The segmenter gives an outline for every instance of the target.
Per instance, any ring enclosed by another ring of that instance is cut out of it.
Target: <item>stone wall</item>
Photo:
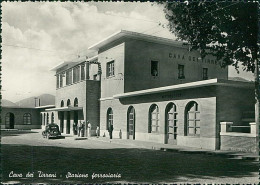
[[[258,145],[257,141],[256,136],[252,136],[252,134],[248,134],[244,133],[239,134],[231,133],[234,135],[221,135],[221,145],[220,149],[223,150],[230,150],[246,152],[256,152],[257,147]]]

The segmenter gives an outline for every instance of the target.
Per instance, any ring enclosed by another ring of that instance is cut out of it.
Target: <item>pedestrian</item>
[[[98,125],[96,129],[96,133],[97,139],[99,136],[99,131],[100,133],[99,128],[99,127]]]
[[[77,126],[78,128],[78,137],[80,137],[81,127],[81,123],[82,125],[81,121],[80,121]]]
[[[108,132],[109,130],[110,139],[112,139],[113,128],[113,124],[110,124],[109,128]]]
[[[75,121],[73,124],[73,132],[75,136],[77,133],[77,125]]]
[[[119,134],[119,138],[122,139],[122,132],[120,128]]]
[[[85,126],[85,122],[84,121],[81,125],[81,137],[84,137]]]
[[[88,125],[87,123],[88,131],[88,137],[91,137],[91,123],[88,121],[87,120]]]

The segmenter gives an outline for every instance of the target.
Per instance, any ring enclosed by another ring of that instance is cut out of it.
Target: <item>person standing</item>
[[[75,136],[77,133],[77,125],[75,121],[73,124],[73,132]]]
[[[110,139],[112,139],[113,128],[113,124],[110,124],[109,128],[108,132],[109,130]]]
[[[99,137],[99,133],[100,131],[99,130],[99,126],[97,126],[96,131],[96,136]]]
[[[88,132],[88,137],[91,137],[91,124],[88,120],[87,122]]]
[[[85,122],[84,121],[81,125],[81,137],[84,137],[85,126]]]
[[[77,126],[78,132],[78,137],[80,137],[81,127],[81,123],[82,125],[81,121],[80,121]]]

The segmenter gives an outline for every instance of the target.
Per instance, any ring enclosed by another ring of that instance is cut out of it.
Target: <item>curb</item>
[[[196,150],[181,148],[169,148],[157,146],[147,146],[135,144],[117,142],[117,140],[111,140],[113,141],[103,139],[99,140],[96,138],[88,138],[91,140],[95,140],[103,142],[120,144],[130,146],[134,146],[138,148],[150,149],[152,150],[168,152],[174,152],[192,154],[200,154],[213,155],[217,156],[222,157],[233,159],[247,160],[254,161],[259,161],[259,156],[250,156],[249,154],[245,153],[246,154],[241,153],[237,153],[234,151],[216,151],[218,152],[213,151],[203,150]]]

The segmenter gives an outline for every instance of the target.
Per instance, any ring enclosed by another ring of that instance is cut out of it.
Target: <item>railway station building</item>
[[[143,34],[121,30],[113,35],[94,45],[89,48],[98,52],[98,61],[101,65],[102,72],[101,77],[100,120],[101,133],[108,135],[107,130],[110,124],[113,124],[115,137],[122,133],[123,139],[134,139],[138,140],[149,141],[210,149],[220,149],[220,122],[233,122],[236,126],[249,125],[248,121],[254,121],[251,114],[244,119],[248,112],[254,112],[254,83],[228,81],[228,68],[221,68],[221,62],[217,61],[215,56],[207,56],[202,60],[198,51],[190,51],[188,46],[185,43]]]
[[[209,55],[202,59],[198,51],[191,51],[186,43],[139,33],[122,30],[88,48],[98,53],[96,57],[81,59],[74,62],[65,62],[52,69],[56,72],[57,83],[55,108],[45,110],[45,113],[53,114],[63,133],[72,134],[72,122],[85,121],[90,121],[92,125],[92,133],[94,134],[96,126],[100,127],[100,135],[108,138],[108,128],[112,123],[114,128],[113,137],[126,139],[147,141],[216,150],[223,149],[232,149],[235,145],[240,150],[255,151],[257,134],[255,130],[254,107],[254,83],[228,80],[228,68],[221,67],[221,61],[217,61],[216,57]],[[242,139],[244,144],[250,148],[240,147]],[[241,134],[228,133],[232,129]]]

